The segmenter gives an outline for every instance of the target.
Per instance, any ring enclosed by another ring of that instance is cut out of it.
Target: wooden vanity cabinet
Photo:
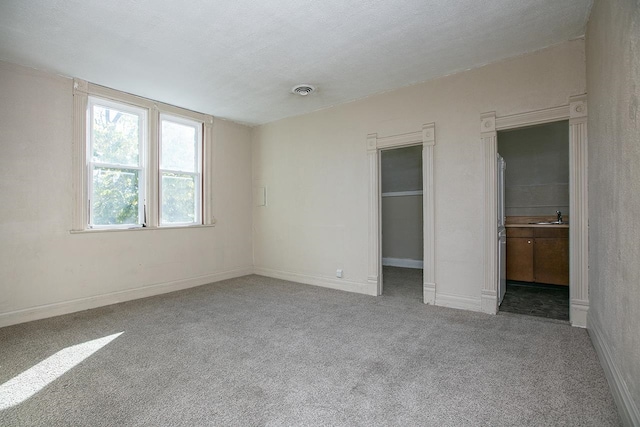
[[[569,285],[569,248],[568,229],[555,227],[516,227],[507,229],[507,280],[563,285]]]

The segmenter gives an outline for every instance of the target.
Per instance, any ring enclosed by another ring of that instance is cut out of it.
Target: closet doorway
[[[423,170],[422,157],[423,145],[412,146],[382,150],[380,157],[381,225],[382,276],[384,283],[382,294],[386,296],[404,298],[419,301],[423,301],[424,236],[423,213]]]
[[[383,295],[382,234],[381,218],[382,214],[381,167],[382,153],[387,150],[416,146],[420,146],[422,155],[421,167],[422,173],[422,190],[423,228],[420,234],[423,238],[422,296],[424,304],[435,304],[436,300],[435,265],[434,182],[434,149],[436,142],[435,123],[425,123],[419,131],[380,137],[375,133],[367,135],[366,144],[369,167],[368,228],[368,270],[367,281],[376,295]]]

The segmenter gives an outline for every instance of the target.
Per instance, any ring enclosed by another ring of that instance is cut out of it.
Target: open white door
[[[506,218],[505,213],[505,179],[506,163],[503,157],[498,154],[497,159],[497,169],[498,175],[497,186],[497,201],[498,205],[497,210],[498,216],[497,220],[498,224],[498,271],[499,275],[498,280],[498,306],[502,303],[506,290],[506,233],[505,222]]]

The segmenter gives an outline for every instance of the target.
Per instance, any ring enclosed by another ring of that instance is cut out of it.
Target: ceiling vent
[[[294,86],[291,91],[292,93],[297,94],[302,96],[306,96],[315,91],[317,89],[313,86],[308,84],[299,84],[301,85]]]

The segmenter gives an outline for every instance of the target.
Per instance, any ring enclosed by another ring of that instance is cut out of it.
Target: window
[[[88,169],[88,224],[89,228],[102,227],[144,226],[146,221],[145,214],[145,180],[146,170],[145,163],[147,115],[145,110],[91,97],[87,113],[89,134],[87,139]]]
[[[200,222],[201,166],[201,156],[202,124],[193,121],[165,115],[161,115],[160,142],[160,225],[195,224]]]
[[[210,176],[205,147],[211,139],[212,117],[76,80],[74,84],[74,139],[76,148],[74,152],[74,182],[76,186],[76,206],[74,210],[74,230],[119,229],[133,229],[211,225],[214,219],[209,215],[210,197],[205,197],[210,189],[206,178]]]

